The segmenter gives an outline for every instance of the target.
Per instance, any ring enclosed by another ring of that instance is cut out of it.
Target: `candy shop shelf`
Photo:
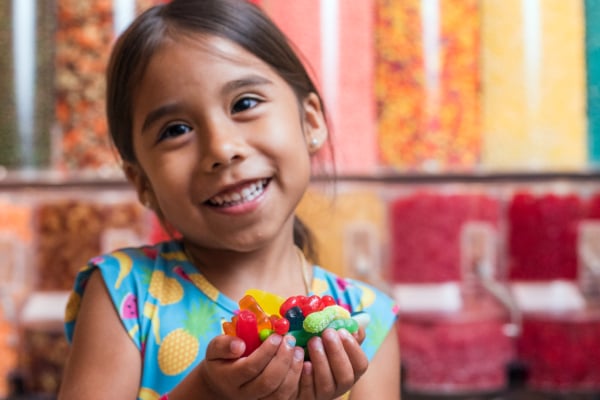
[[[445,173],[376,173],[368,175],[364,174],[340,174],[333,177],[326,175],[315,175],[312,182],[319,183],[330,181],[344,183],[414,184],[459,183],[516,183],[562,181],[575,182],[579,181],[600,183],[600,171],[576,172],[558,172],[497,172],[481,173],[477,172]],[[0,190],[28,188],[58,188],[65,187],[69,188],[90,187],[100,188],[104,187],[121,188],[128,188],[129,184],[122,175],[111,172],[105,174],[97,172],[67,173],[56,171],[7,171],[0,169]]]
[[[370,175],[366,175],[358,174],[354,175],[346,174],[336,176],[334,180],[340,182],[354,182],[375,183],[392,184],[401,183],[420,184],[451,183],[455,182],[462,183],[494,183],[503,182],[508,183],[531,182],[560,181],[558,180],[571,181],[600,182],[600,171],[556,171],[554,172],[472,172],[448,173],[378,173]],[[318,175],[312,179],[317,182],[332,180],[331,177],[324,175]]]

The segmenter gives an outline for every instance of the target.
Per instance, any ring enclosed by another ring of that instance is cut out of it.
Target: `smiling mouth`
[[[263,193],[269,181],[266,179],[260,179],[260,180],[249,183],[233,191],[217,195],[207,201],[206,203],[215,207],[230,207],[252,201]]]

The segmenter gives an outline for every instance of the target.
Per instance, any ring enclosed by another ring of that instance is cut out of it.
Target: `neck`
[[[265,248],[253,251],[241,252],[225,250],[201,249],[184,241],[186,254],[190,260],[203,275],[222,293],[233,300],[240,299],[248,289],[252,288],[266,291],[277,294],[283,297],[307,293],[307,284],[310,280],[310,270],[308,263],[299,249],[292,243],[274,248]]]

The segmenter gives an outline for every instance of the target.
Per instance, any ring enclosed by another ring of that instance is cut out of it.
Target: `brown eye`
[[[258,105],[259,101],[258,99],[249,97],[244,97],[239,100],[233,105],[232,109],[232,113],[237,113],[242,112],[255,107]]]
[[[161,133],[158,139],[159,142],[163,140],[180,136],[189,132],[193,129],[187,125],[183,124],[175,124],[169,126],[163,131]]]

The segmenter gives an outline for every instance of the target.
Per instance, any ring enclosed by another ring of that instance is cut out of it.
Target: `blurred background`
[[[394,295],[400,307],[399,327],[405,399],[600,399],[600,73],[600,0],[253,0],[269,14],[300,50],[322,91],[331,128],[332,145],[317,159],[312,185],[298,211],[317,236],[321,265],[338,273],[367,281]],[[113,40],[139,12],[164,0],[7,0],[0,2],[0,334],[0,398],[55,398],[68,348],[63,331],[64,306],[75,275],[88,259],[108,249],[163,240],[167,236],[125,181],[109,139],[104,114],[104,69]]]

